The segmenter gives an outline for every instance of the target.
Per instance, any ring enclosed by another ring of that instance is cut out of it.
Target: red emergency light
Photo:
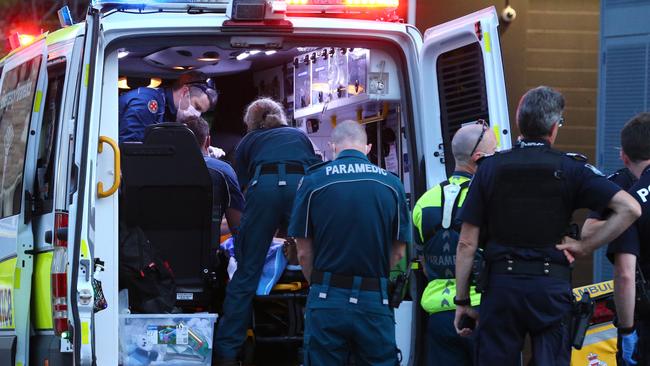
[[[20,47],[29,45],[35,41],[37,37],[33,35],[25,34],[21,34],[17,32],[12,34],[9,38],[10,46],[12,50]]]
[[[399,0],[285,0],[287,7],[287,13],[292,13],[296,14],[305,13],[332,13],[330,14],[343,13],[374,12],[381,11],[395,11],[399,6]]]

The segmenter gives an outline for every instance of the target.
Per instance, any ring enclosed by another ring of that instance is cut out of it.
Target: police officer
[[[370,149],[364,127],[353,120],[337,124],[331,136],[331,146],[336,156],[335,160],[312,167],[304,178],[297,194],[288,235],[297,239],[298,258],[305,276],[311,283],[305,318],[304,347],[305,365],[326,366],[347,365],[347,356],[352,356],[356,365],[393,366],[398,364],[393,310],[389,307],[387,286],[389,271],[404,255],[405,244],[412,239],[408,208],[403,187],[397,177],[370,163],[366,156]]]
[[[635,223],[618,238],[611,243],[608,248],[608,255],[614,257],[614,291],[619,339],[619,351],[624,365],[634,365],[638,363],[645,366],[650,365],[650,299],[642,292],[636,295],[636,271],[638,262],[640,271],[646,279],[650,278],[650,252],[648,248],[650,244],[650,205],[648,201],[650,194],[650,113],[641,113],[627,122],[621,133],[621,157],[625,165],[638,181],[630,187],[628,191],[641,205],[642,215]],[[592,231],[601,226],[601,222],[592,222]]]
[[[213,210],[212,215],[214,243],[219,244],[221,222],[224,215],[231,233],[236,234],[240,224],[241,215],[244,208],[244,198],[239,186],[236,175],[232,167],[227,163],[213,157],[209,156],[210,139],[208,123],[201,117],[191,117],[184,122],[189,129],[193,132],[202,153],[212,181],[213,189]]]
[[[586,163],[586,158],[577,154],[567,154],[551,149],[563,120],[564,98],[555,90],[542,86],[528,91],[521,99],[517,111],[517,124],[522,136],[520,143],[513,149],[485,159],[477,170],[461,213],[462,227],[457,251],[456,272],[457,285],[455,326],[459,334],[468,335],[473,332],[468,328],[459,329],[463,317],[471,317],[478,321],[479,315],[470,305],[469,292],[469,279],[481,229],[487,231],[485,255],[489,273],[487,291],[482,295],[476,345],[476,364],[481,365],[518,365],[526,334],[530,334],[535,365],[569,365],[571,343],[569,339],[568,319],[572,310],[571,273],[569,265],[573,255],[585,255],[601,245],[615,238],[638,217],[640,209],[631,196],[609,181],[594,167]],[[580,208],[599,210],[608,206],[613,212],[599,231],[579,242],[564,236],[574,210]],[[571,253],[562,250],[567,246],[571,247]],[[557,246],[561,242],[566,242],[565,246]]]
[[[264,261],[273,237],[277,230],[284,231],[287,227],[298,183],[307,168],[321,161],[315,155],[311,142],[305,133],[293,127],[288,127],[283,108],[276,102],[268,98],[261,98],[248,105],[244,118],[249,131],[236,148],[235,157],[235,168],[241,188],[246,190],[244,211],[239,233],[235,239],[235,255],[238,267],[227,289],[222,315],[219,322],[215,339],[215,352],[221,365],[237,364],[236,360],[245,338],[252,314],[252,301],[262,272]]]
[[[136,89],[119,96],[119,142],[138,141],[143,141],[146,127],[152,124],[164,122],[181,122],[190,117],[196,117],[216,106],[217,93],[205,74],[198,71],[191,71],[184,74],[174,83],[173,87],[157,89],[146,87]]]
[[[413,211],[413,222],[419,234],[419,240],[423,243],[421,259],[424,264],[424,271],[429,282],[421,298],[421,304],[429,314],[427,333],[426,364],[430,366],[439,365],[473,365],[473,343],[471,339],[460,337],[453,326],[454,312],[453,298],[455,294],[455,263],[456,249],[460,224],[456,219],[458,208],[462,206],[466,196],[470,181],[477,167],[477,160],[494,153],[497,144],[495,135],[482,119],[479,124],[467,125],[458,130],[452,140],[451,146],[455,161],[455,171],[447,180],[427,191],[417,202]],[[472,288],[470,296],[473,305],[480,304],[480,295]]]

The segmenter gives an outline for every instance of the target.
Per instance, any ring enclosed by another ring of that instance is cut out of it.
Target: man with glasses
[[[427,329],[426,358],[426,366],[445,365],[468,366],[473,365],[473,351],[474,345],[471,339],[461,337],[457,334],[453,325],[454,311],[453,299],[455,294],[455,257],[460,223],[457,219],[457,214],[465,199],[470,181],[477,168],[478,161],[486,156],[492,155],[496,149],[497,143],[495,135],[484,120],[480,120],[475,124],[466,125],[457,131],[452,140],[451,148],[455,161],[455,171],[448,179],[429,190],[418,200],[413,211],[413,222],[419,234],[417,238],[422,245],[419,257],[429,282],[421,298],[421,304],[429,316]],[[481,296],[472,287],[470,297],[472,305],[479,305]]]
[[[476,172],[460,215],[463,222],[458,245],[456,263],[456,314],[454,322],[458,334],[468,336],[473,330],[461,326],[461,319],[468,316],[478,321],[476,344],[476,365],[519,365],[526,335],[530,335],[534,362],[539,365],[569,365],[571,346],[568,322],[572,311],[571,270],[574,255],[585,255],[620,235],[640,214],[639,206],[630,195],[608,180],[581,155],[561,152],[550,148],[556,139],[564,107],[564,97],[552,88],[541,86],[528,91],[521,99],[517,111],[517,125],[523,138],[515,148],[485,159]],[[598,231],[580,241],[565,237],[574,210],[581,208],[599,210],[609,207],[612,213]],[[480,314],[472,308],[469,293],[469,280],[480,234],[486,239],[485,256],[488,274],[486,292],[482,294]]]

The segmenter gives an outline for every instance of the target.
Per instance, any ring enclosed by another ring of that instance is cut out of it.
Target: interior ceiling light
[[[126,77],[119,77],[118,82],[118,88],[120,89],[127,90],[131,88],[128,86],[127,79]]]
[[[267,50],[269,51],[265,51],[265,54],[270,56],[271,55],[275,54],[278,51],[274,50]]]
[[[121,59],[129,55],[129,51],[123,50],[123,49],[118,51],[118,59]]]
[[[173,69],[176,70],[185,70],[185,67],[181,66],[174,66]]]
[[[260,50],[252,50],[248,53],[250,53],[250,55],[255,55],[261,52]]]
[[[162,84],[162,80],[161,78],[153,77],[155,78],[151,78],[150,83],[148,86],[150,88],[157,88]]]
[[[204,62],[216,62],[220,60],[219,55],[217,52],[209,51],[211,52],[207,52],[203,53],[202,57],[196,59],[199,61]]]
[[[245,59],[249,57],[250,55],[251,54],[247,52],[243,52],[236,56],[236,59],[240,61]]]

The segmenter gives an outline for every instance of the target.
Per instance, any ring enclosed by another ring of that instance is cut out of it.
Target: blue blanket
[[[279,279],[287,266],[287,260],[282,251],[284,240],[280,239],[276,239],[271,244],[266,256],[262,273],[256,292],[257,295],[268,295]],[[221,247],[228,252],[230,256],[229,273],[230,279],[236,269],[236,261],[234,257],[234,241],[232,237],[221,243]]]

